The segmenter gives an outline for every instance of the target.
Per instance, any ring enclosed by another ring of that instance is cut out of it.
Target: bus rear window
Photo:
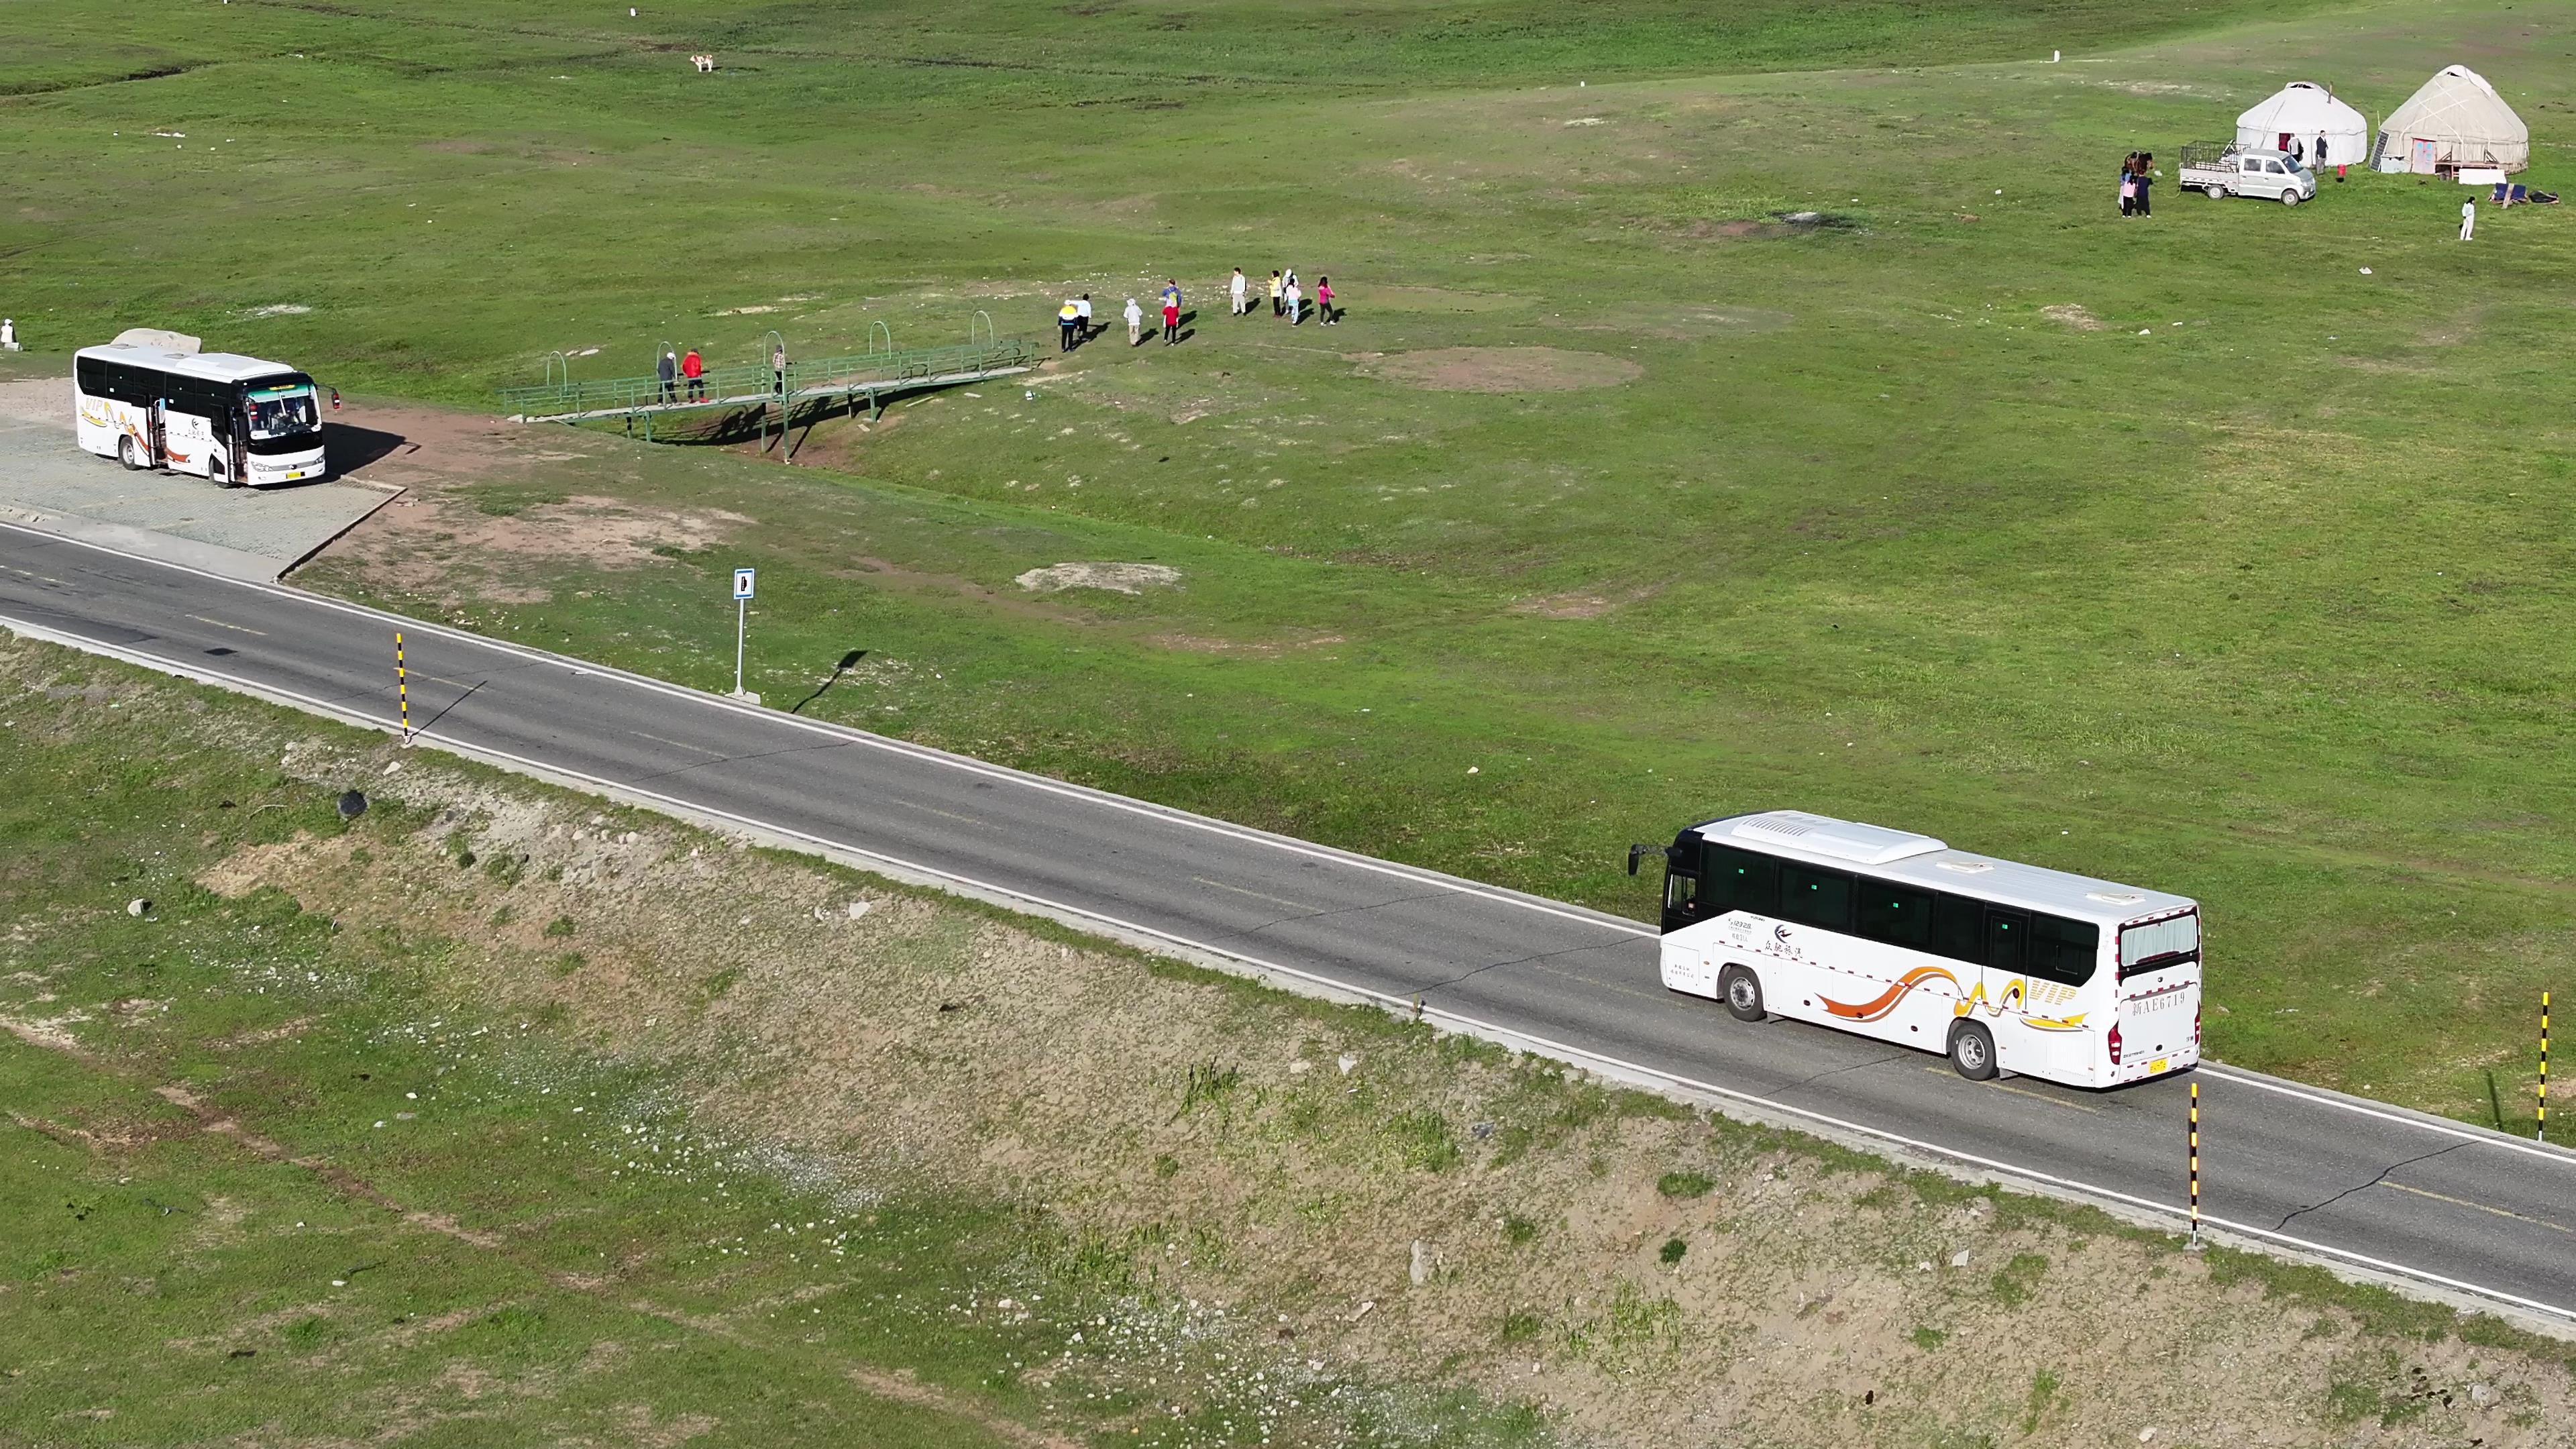
[[[2121,934],[2121,976],[2125,978],[2177,963],[2198,959],[2200,948],[2199,920],[2196,914],[2188,914],[2164,920],[2126,927]]]

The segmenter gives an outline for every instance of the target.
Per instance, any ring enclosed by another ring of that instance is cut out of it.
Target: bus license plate
[[[2157,1058],[2150,1063],[2149,1070],[2149,1075],[2162,1074],[2167,1070],[2170,1058]]]

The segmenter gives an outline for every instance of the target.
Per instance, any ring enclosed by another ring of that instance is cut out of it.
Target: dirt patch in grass
[[[1510,612],[1554,619],[1587,619],[1601,617],[1619,608],[1643,601],[1660,592],[1658,588],[1638,588],[1620,591],[1598,592],[1576,591],[1521,600],[1510,606]]]
[[[655,565],[658,550],[696,551],[721,542],[753,519],[724,509],[666,509],[633,504],[611,496],[562,490],[563,465],[591,459],[597,443],[574,430],[524,425],[439,409],[369,404],[352,408],[348,423],[371,433],[384,453],[348,476],[406,488],[406,495],[376,512],[323,552],[328,567],[364,573],[375,587],[430,596],[448,607],[472,600],[505,604],[544,602],[552,591],[529,581],[569,567],[612,571]]]
[[[1161,564],[1122,562],[1071,562],[1027,570],[1014,579],[1021,588],[1038,593],[1051,593],[1074,589],[1092,589],[1134,595],[1151,588],[1178,587],[1181,576],[1178,570]]]
[[[1618,386],[1643,376],[1643,368],[1635,362],[1596,353],[1544,347],[1460,347],[1394,354],[1365,365],[1364,373],[1410,386],[1439,391],[1501,393],[1580,390]]]
[[[1574,324],[1574,330],[1639,333],[1676,340],[1695,340],[1709,337],[1760,334],[1784,330],[1795,323],[1793,314],[1771,309],[1718,304],[1682,304],[1673,306],[1628,309],[1604,320]]]
[[[2069,303],[2046,306],[2041,309],[2042,316],[2076,331],[2093,332],[2107,330],[2108,324],[2080,304]]]

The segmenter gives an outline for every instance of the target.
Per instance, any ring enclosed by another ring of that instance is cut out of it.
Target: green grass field
[[[0,14],[1,296],[34,347],[62,351],[138,321],[180,326],[381,394],[475,405],[563,350],[586,376],[640,371],[663,338],[747,360],[774,325],[806,356],[860,348],[878,319],[905,345],[962,339],[976,308],[1033,337],[1068,289],[1118,300],[1179,276],[1200,314],[1184,348],[1089,347],[1024,401],[1016,384],[900,410],[900,427],[823,435],[825,471],[597,438],[553,474],[490,489],[494,513],[583,492],[750,516],[729,541],[645,570],[520,577],[546,601],[452,608],[477,625],[711,686],[730,680],[723,570],[763,567],[755,688],[799,699],[851,648],[876,661],[813,709],[1183,805],[1638,913],[1650,903],[1615,867],[1626,844],[1726,810],[1789,804],[1928,830],[1959,844],[2192,893],[2209,903],[2216,1055],[2485,1120],[2524,1112],[2532,1007],[2569,952],[2567,564],[2570,217],[2544,207],[2491,216],[2460,246],[2456,188],[2360,174],[2300,210],[2163,193],[2152,221],[2117,219],[2109,179],[2121,153],[2225,135],[2235,112],[2288,78],[2327,79],[2377,117],[2451,59],[2491,75],[2535,131],[2537,184],[2559,184],[2576,90],[2551,9],[1743,5],[1713,19],[1681,6],[724,7],[700,23],[500,5],[196,6],[186,27],[79,0],[31,0]],[[1351,316],[1331,331],[1225,317],[1218,281],[1235,265],[1332,275]],[[1437,349],[1515,349],[1470,363],[1546,371],[1542,346],[1621,383],[1570,391],[1440,392],[1404,382]],[[1027,597],[1012,578],[1064,560],[1153,560],[1181,571],[1176,590]],[[327,563],[312,581],[405,608],[440,597]],[[1815,229],[1763,223],[1792,208],[1829,213]]]

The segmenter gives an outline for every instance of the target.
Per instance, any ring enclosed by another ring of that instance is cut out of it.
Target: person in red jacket
[[[705,368],[699,351],[693,346],[682,359],[680,371],[687,380],[691,400],[697,401],[705,399],[704,378]]]

